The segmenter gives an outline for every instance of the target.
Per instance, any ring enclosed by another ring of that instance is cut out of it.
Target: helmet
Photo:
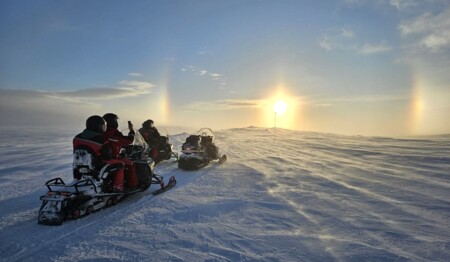
[[[118,119],[119,119],[117,115],[112,113],[108,113],[103,116],[104,120],[105,119],[108,128],[113,128],[117,129],[118,127]]]
[[[90,116],[86,121],[86,129],[89,130],[99,133],[104,133],[106,130],[106,122],[102,117],[97,115],[92,115],[94,116]]]
[[[145,129],[149,129],[153,127],[153,125],[154,121],[150,119],[146,120],[144,123],[143,121],[142,127]]]

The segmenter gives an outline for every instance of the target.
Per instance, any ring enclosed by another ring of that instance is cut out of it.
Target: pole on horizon
[[[274,144],[276,141],[276,121],[277,113],[275,110],[274,115]]]
[[[276,142],[277,122],[276,124],[277,118],[277,114],[281,115],[286,111],[287,105],[284,101],[280,100],[278,100],[274,105],[273,109],[274,111],[274,143]]]

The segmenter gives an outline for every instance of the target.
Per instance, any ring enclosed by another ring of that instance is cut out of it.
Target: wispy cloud
[[[310,97],[304,97],[302,104],[309,105],[317,107],[327,107],[342,103],[378,103],[383,102],[402,101],[406,101],[410,99],[410,97],[408,94],[396,93],[392,93],[388,94],[379,94],[360,96],[336,97],[329,98],[323,97],[324,98]]]
[[[142,76],[142,73],[133,72],[128,74],[128,75],[132,77],[138,77]]]
[[[22,96],[28,98],[38,98],[55,99],[55,100],[68,102],[76,104],[92,104],[92,101],[96,101],[120,98],[131,97],[137,96],[150,93],[155,86],[152,84],[147,82],[131,81],[122,81],[118,87],[103,87],[82,89],[70,91],[43,91],[21,90],[10,90],[0,89],[1,93],[5,95],[5,96],[17,98]]]
[[[226,81],[223,74],[210,72],[209,71],[205,69],[201,69],[197,67],[190,65],[188,65],[181,68],[180,69],[181,72],[190,72],[202,77],[209,77],[214,81],[221,81],[221,85],[226,85]]]
[[[353,31],[347,28],[342,28],[340,31],[340,35],[346,39],[350,39],[355,37],[355,35]]]
[[[209,75],[211,76],[213,80],[221,80],[223,76],[222,74],[214,73],[210,73]]]
[[[352,46],[349,41],[354,38],[355,38],[356,35],[351,29],[343,27],[344,28],[337,29],[333,29],[329,32],[323,35],[321,39],[319,39],[318,44],[320,47],[328,51],[342,49],[348,49],[350,45],[351,46]]]
[[[265,108],[273,106],[273,99],[223,99],[225,100],[203,101],[199,101],[188,104],[186,107],[189,111],[201,111],[208,110],[217,111],[225,110],[248,109],[256,109]],[[304,98],[302,97],[294,96],[289,98],[290,102],[298,104],[299,103],[303,103]]]
[[[378,44],[372,44],[366,43],[363,45],[357,43],[356,35],[353,30],[346,27],[342,27],[344,28],[329,30],[331,31],[327,33],[322,36],[322,38],[318,41],[318,45],[322,48],[328,51],[340,50],[356,52],[367,55],[377,54],[387,52],[393,48],[387,44],[386,41],[383,41]]]
[[[227,100],[204,101],[200,101],[189,104],[185,107],[189,110],[195,111],[200,110],[198,111],[209,110],[230,110],[248,108],[246,109],[256,108],[260,108],[264,106],[267,100],[249,99],[225,99]]]
[[[434,52],[436,52],[446,48],[450,48],[450,6],[437,15],[427,12],[413,19],[407,21],[403,21],[398,28],[402,35],[406,37],[407,36],[416,37],[417,45],[424,47]]]
[[[51,120],[59,119],[58,122],[63,122],[67,124],[69,118],[79,120],[87,115],[100,111],[103,105],[110,104],[110,99],[124,98],[137,96],[150,93],[155,86],[149,82],[131,81],[122,81],[115,87],[103,87],[82,89],[70,91],[44,91],[22,90],[14,90],[0,89],[0,119],[10,123],[16,124],[27,123],[40,124]],[[42,116],[46,116],[45,120]]]
[[[80,99],[95,100],[103,100],[136,96],[150,93],[153,88],[156,86],[151,83],[139,81],[122,81],[118,87],[109,87],[93,88],[83,89],[71,91],[51,91],[42,91],[42,93],[49,97],[64,99],[76,100]]]
[[[414,7],[418,5],[418,1],[414,0],[390,0],[389,3],[393,6],[400,11]]]
[[[318,45],[322,48],[328,51],[332,50],[334,47],[334,43],[333,45],[332,40],[328,35],[324,35],[318,42]]]
[[[391,50],[393,48],[384,41],[383,41],[378,44],[369,44],[367,43],[362,46],[359,50],[360,53],[367,55],[377,54],[381,53],[385,53]]]
[[[352,5],[350,6],[357,5],[361,5],[366,3],[366,0],[344,0],[344,4],[345,2],[348,5]]]
[[[84,117],[98,111],[100,107],[96,104],[86,100],[66,99],[61,99],[53,97],[48,92],[25,90],[10,90],[0,89],[0,119],[4,125],[17,125],[21,126],[34,125],[40,126],[49,125],[56,125],[68,127],[74,123],[83,123]]]

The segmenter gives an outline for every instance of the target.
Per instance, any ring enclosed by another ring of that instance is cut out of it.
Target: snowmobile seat
[[[186,138],[186,142],[182,145],[182,150],[185,150],[190,147],[196,149],[194,150],[199,150],[200,146],[200,136],[196,135],[190,135],[190,136]]]
[[[201,139],[201,145],[203,146],[207,145],[212,144],[213,140],[213,137],[211,136],[202,136]]]

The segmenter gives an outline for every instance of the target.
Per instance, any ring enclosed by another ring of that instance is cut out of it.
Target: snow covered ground
[[[425,137],[414,139],[402,139],[350,136],[279,130],[275,141],[273,130],[252,127],[217,131],[216,142],[229,159],[224,165],[212,164],[198,171],[189,172],[178,170],[176,164],[165,162],[156,167],[156,172],[168,178],[174,174],[179,182],[174,189],[154,197],[150,191],[137,194],[110,208],[105,209],[78,220],[67,221],[61,226],[45,226],[37,224],[37,214],[40,203],[39,196],[47,192],[43,182],[58,176],[71,181],[71,141],[76,131],[44,130],[24,131],[3,129],[0,138],[0,261],[281,261],[448,261],[450,257],[450,136]],[[170,136],[177,152],[188,133]]]

